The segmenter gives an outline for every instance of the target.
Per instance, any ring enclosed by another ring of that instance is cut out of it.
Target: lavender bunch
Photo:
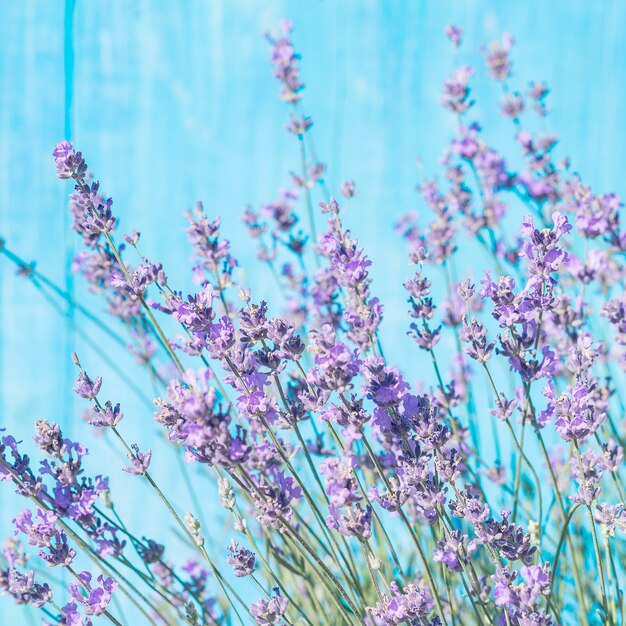
[[[258,210],[247,208],[242,219],[282,300],[266,302],[237,282],[238,261],[218,217],[208,216],[200,203],[187,217],[196,292],[187,295],[170,284],[163,266],[142,256],[137,231],[118,239],[113,204],[92,179],[82,154],[66,140],[53,149],[58,177],[74,182],[70,203],[74,229],[84,240],[74,268],[99,296],[153,382],[153,416],[167,446],[149,448],[127,440],[122,403],[109,399],[110,382],[89,375],[73,354],[78,371],[74,392],[87,403],[87,422],[126,458],[118,464],[132,488],[152,493],[175,530],[167,544],[140,535],[125,521],[105,473],[92,475],[86,465],[87,447],[65,437],[56,424],[39,419],[34,440],[43,460],[36,468],[12,435],[1,437],[0,478],[30,505],[14,516],[15,533],[38,554],[11,537],[3,551],[0,588],[16,602],[42,610],[47,624],[91,624],[92,617],[118,624],[251,624],[481,626],[623,625],[624,536],[626,527],[622,417],[626,335],[625,266],[626,236],[620,228],[621,201],[613,194],[596,195],[571,171],[568,159],[556,160],[557,136],[540,130],[549,114],[547,87],[536,80],[525,90],[514,82],[511,35],[482,48],[488,73],[501,89],[500,113],[510,119],[520,154],[506,158],[490,144],[473,112],[472,76],[482,70],[461,64],[443,83],[442,104],[455,118],[458,126],[441,160],[442,177],[419,181],[420,211],[406,213],[396,221],[413,272],[404,282],[409,310],[404,327],[385,330],[405,334],[422,364],[417,382],[410,364],[396,364],[383,348],[384,308],[376,294],[370,258],[345,223],[357,190],[352,180],[331,195],[312,142],[312,122],[303,109],[303,84],[290,23],[282,23],[279,33],[267,35],[281,97],[289,107],[287,131],[297,139],[299,163],[290,186]],[[201,492],[194,511],[181,512],[177,495],[164,492],[156,477],[168,448],[194,470],[179,476]],[[57,297],[82,307],[87,321],[109,326],[1,245],[0,249],[36,287],[52,287]],[[214,545],[218,506],[224,513],[230,538],[224,546]],[[40,565],[65,569],[72,583],[60,586]],[[455,49],[462,47],[462,29],[452,25],[445,30]],[[216,499],[209,503],[199,480],[208,477],[216,486]],[[127,248],[137,253],[137,265],[128,264]],[[149,424],[147,413],[130,418]],[[133,612],[128,622],[117,606]],[[86,559],[90,570],[73,568]]]

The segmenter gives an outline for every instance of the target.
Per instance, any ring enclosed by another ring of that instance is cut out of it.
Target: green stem
[[[358,619],[362,620],[363,618],[342,586],[331,571],[304,539],[300,535],[292,525],[283,516],[280,521],[283,525],[308,554],[322,571],[325,575],[320,578],[335,601],[343,616],[348,622],[352,622],[352,620],[336,597],[325,578],[326,577],[330,580],[337,590],[352,612]]]
[[[439,592],[429,567],[427,559],[411,524],[402,507],[398,507],[398,512],[404,524],[409,531],[411,537],[416,548],[430,588],[440,617],[444,625],[447,626],[447,622],[439,596]],[[382,468],[365,434],[363,434],[362,440],[365,446],[369,456],[377,470],[377,471],[390,494],[392,493],[392,489]]]
[[[566,543],[569,550],[572,561],[572,569],[575,581],[575,587],[579,603],[581,608],[580,615],[586,625],[590,626],[587,618],[588,612],[586,598],[582,583],[580,572],[580,568],[576,552],[570,538],[567,522],[568,516],[564,506],[558,486],[558,482],[553,469],[546,446],[540,431],[536,430],[536,432],[544,458],[547,464],[556,500],[564,523]]]
[[[209,565],[228,602],[243,626],[244,622],[227,590],[227,588],[242,605],[247,608],[247,606],[234,590],[225,580],[209,556],[205,549],[191,533],[172,505],[153,479],[147,470],[144,475],[149,484],[160,499],[190,542],[194,546]],[[112,426],[112,430],[132,457],[133,453],[124,439],[116,428]]]

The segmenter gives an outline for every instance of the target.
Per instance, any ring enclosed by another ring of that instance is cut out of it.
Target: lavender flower
[[[65,444],[63,440],[60,428],[56,423],[51,423],[46,420],[37,420],[35,424],[38,433],[33,438],[38,448],[48,455],[61,458],[63,453]]]
[[[274,66],[274,76],[281,82],[281,98],[286,101],[292,103],[298,102],[301,98],[300,92],[304,86],[300,80],[300,74],[298,62],[300,57],[295,52],[290,37],[293,27],[292,23],[284,19],[280,25],[280,33],[275,37],[269,34],[266,36],[272,47],[271,61]]]
[[[279,589],[277,588],[273,590],[273,594],[269,600],[262,599],[250,605],[250,613],[257,624],[264,625],[279,624],[282,620],[288,605],[288,599],[281,595]]]
[[[145,453],[140,451],[137,444],[131,444],[132,451],[127,454],[132,463],[132,466],[122,468],[125,472],[136,475],[145,475],[146,472],[150,464],[152,452],[148,449]]]
[[[384,595],[381,602],[377,603],[375,607],[367,608],[370,613],[385,626],[395,626],[404,622],[410,622],[425,619],[430,613],[433,606],[433,601],[424,584],[421,580],[416,584],[409,584],[402,590],[396,582],[392,581],[389,595]]]
[[[52,592],[47,583],[42,584],[35,581],[33,570],[21,573],[16,569],[11,569],[8,578],[7,590],[18,604],[29,604],[37,608],[40,608],[47,604],[52,598]]]
[[[228,549],[231,555],[227,558],[227,562],[232,566],[236,577],[244,577],[253,573],[255,568],[255,557],[254,553],[240,546],[234,539]]]
[[[298,169],[272,201],[245,210],[243,221],[272,286],[247,285],[219,216],[208,214],[200,203],[186,216],[195,291],[179,291],[161,263],[145,258],[139,233],[131,228],[118,245],[113,205],[70,142],[57,143],[53,151],[58,178],[73,181],[68,210],[82,246],[72,264],[120,327],[115,331],[31,264],[14,255],[0,238],[0,254],[18,267],[18,273],[83,313],[76,323],[94,322],[134,355],[161,394],[155,401],[157,426],[194,472],[183,480],[192,490],[201,476],[215,476],[226,522],[250,541],[257,554],[232,540],[225,556],[235,579],[275,580],[279,587],[249,606],[249,618],[258,624],[300,623],[323,610],[328,623],[439,626],[449,621],[491,621],[498,626],[549,626],[598,613],[605,623],[618,623],[626,515],[623,492],[623,373],[626,369],[626,299],[621,293],[626,273],[620,199],[615,193],[597,193],[575,174],[556,134],[538,130],[526,111],[548,116],[546,84],[519,84],[512,71],[513,38],[508,34],[483,49],[487,70],[458,63],[443,84],[442,106],[451,113],[451,135],[440,160],[440,172],[417,182],[417,209],[400,216],[396,229],[407,245],[413,272],[403,285],[408,297],[408,321],[388,317],[373,289],[373,260],[357,239],[360,223],[331,195],[332,183],[311,142],[312,119],[302,110],[303,79],[289,21],[267,38],[281,98],[289,104],[288,131],[298,139]],[[14,436],[0,435],[0,480],[37,508],[13,511],[15,535],[0,552],[0,590],[18,603],[42,608],[51,622],[79,626],[100,615],[120,624],[109,611],[116,580],[82,571],[69,587],[70,602],[55,602],[59,581],[34,581],[43,564],[64,567],[69,575],[84,549],[132,593],[134,606],[150,621],[184,620],[193,625],[227,623],[236,612],[247,583],[228,585],[206,546],[210,525],[200,525],[201,511],[177,516],[177,497],[158,487],[150,474],[133,488],[155,490],[201,560],[170,560],[168,536],[148,540],[128,519],[106,476],[88,470],[99,461],[51,420],[36,420],[34,462]],[[74,353],[73,360],[80,371],[73,390],[92,406],[85,419],[129,456],[128,473],[141,476],[162,459],[121,439],[121,405],[101,399],[102,378],[91,379]],[[487,73],[501,85],[501,113],[514,121],[506,156],[486,139],[491,134],[472,118],[481,74]],[[417,345],[414,362],[395,363],[388,338],[404,328]],[[464,32],[452,24],[444,31],[458,55]],[[346,202],[356,196],[356,182],[348,180],[337,189]],[[315,201],[320,193],[325,230],[317,235]],[[205,486],[193,508],[202,509],[212,488]],[[600,582],[584,576],[585,568],[598,571]],[[129,265],[126,249],[139,259]]]
[[[468,85],[470,79],[473,75],[473,69],[469,66],[461,66],[455,70],[453,76],[445,81],[442,102],[446,108],[458,114],[463,114],[472,106],[473,102],[469,100],[470,91]]]
[[[72,601],[65,605],[62,609],[63,616],[66,626],[92,626],[92,621],[88,618],[81,615],[78,609],[77,603]]]
[[[515,42],[513,38],[509,33],[504,33],[501,43],[496,41],[492,42],[487,49],[484,50],[485,58],[490,74],[495,80],[502,81],[510,77],[511,69],[511,61],[509,55],[511,49]]]
[[[100,615],[105,612],[111,600],[112,595],[117,585],[112,579],[99,575],[97,579],[98,585],[93,587],[91,573],[84,571],[77,575],[81,582],[69,584],[68,591],[78,605],[82,605],[84,612],[88,615]]]
[[[335,530],[346,537],[355,537],[361,540],[368,539],[371,535],[372,508],[369,505],[364,508],[359,504],[345,508],[345,513],[340,513],[338,509],[333,505],[329,506],[329,515],[326,521],[327,526]]]
[[[57,175],[60,179],[66,179],[81,176],[86,170],[86,166],[80,152],[76,153],[71,142],[65,141],[61,141],[55,147],[52,154],[55,159]]]
[[[262,495],[254,491],[253,497],[257,511],[257,519],[261,524],[273,527],[281,527],[283,519],[289,520],[293,514],[291,504],[293,500],[299,500],[302,496],[302,490],[295,482],[293,478],[287,476],[282,472],[274,469],[268,479],[262,479],[257,487]]]
[[[77,395],[85,399],[94,400],[99,393],[102,383],[102,377],[97,377],[93,382],[84,370],[81,371],[73,389]]]
[[[450,533],[444,541],[439,541],[433,553],[433,561],[442,563],[449,569],[456,572],[461,571],[462,567],[461,562],[468,564],[477,547],[475,541],[468,541],[467,535],[462,535],[460,531],[455,530]]]
[[[463,30],[457,26],[453,24],[449,24],[445,29],[445,34],[448,39],[458,48],[461,44],[463,34]]]
[[[106,401],[104,407],[94,406],[94,416],[89,419],[89,424],[99,427],[108,427],[113,428],[120,422],[123,417],[123,415],[120,410],[120,404],[118,403],[113,407],[110,401]]]

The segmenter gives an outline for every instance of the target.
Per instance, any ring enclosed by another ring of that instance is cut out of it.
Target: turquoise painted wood
[[[163,261],[174,284],[190,289],[182,212],[201,199],[210,211],[223,216],[225,230],[256,294],[272,295],[267,275],[255,269],[250,248],[239,222],[243,207],[272,200],[297,166],[297,145],[282,129],[288,112],[278,96],[262,34],[287,16],[295,23],[295,43],[302,56],[306,111],[315,119],[314,137],[319,155],[329,166],[328,186],[335,191],[344,179],[356,179],[359,192],[348,219],[374,261],[374,290],[387,305],[382,339],[393,359],[414,365],[418,357],[405,338],[406,321],[402,281],[410,272],[391,225],[401,213],[420,204],[413,188],[421,174],[434,174],[454,120],[439,108],[440,83],[453,66],[452,51],[442,32],[451,21],[466,29],[462,59],[480,66],[474,83],[477,117],[488,124],[488,138],[501,148],[511,147],[511,123],[496,116],[497,87],[486,79],[478,46],[508,30],[516,36],[514,88],[524,88],[533,78],[547,81],[551,89],[552,127],[562,138],[562,152],[597,190],[624,192],[626,60],[626,4],[620,1],[455,1],[207,0],[203,1],[7,0],[0,2],[0,234],[10,248],[81,298],[85,286],[68,271],[77,243],[69,229],[66,208],[67,184],[56,179],[50,153],[56,141],[65,137],[76,142],[113,201],[124,230],[140,229],[146,256]],[[0,425],[29,440],[34,420],[43,416],[61,423],[69,434],[86,439],[94,450],[89,467],[107,463],[114,488],[123,489],[119,469],[122,462],[104,443],[87,434],[79,416],[84,407],[72,398],[73,369],[69,353],[76,348],[91,369],[105,372],[107,392],[125,404],[127,437],[168,454],[159,444],[149,408],[142,406],[76,332],[87,327],[77,314],[72,321],[57,314],[29,284],[14,276],[14,268],[0,257]],[[160,506],[135,485],[118,496],[132,509],[132,523],[158,538],[166,532]],[[166,489],[179,495],[181,508],[190,504],[172,457],[157,472]],[[30,619],[0,598],[0,623],[28,624]],[[0,491],[2,523],[11,518],[18,505],[5,488]],[[130,367],[130,360],[115,350],[109,355]]]

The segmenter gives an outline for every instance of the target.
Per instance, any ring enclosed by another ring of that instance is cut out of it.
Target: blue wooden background
[[[0,1],[0,234],[15,253],[38,262],[38,268],[82,298],[85,286],[67,271],[77,242],[69,230],[66,203],[68,185],[56,179],[50,152],[58,139],[69,138],[80,148],[114,204],[125,231],[135,228],[143,232],[143,249],[150,258],[163,261],[174,284],[190,286],[182,212],[201,198],[210,211],[223,216],[225,230],[256,294],[272,294],[265,275],[255,270],[247,238],[241,235],[241,209],[273,199],[297,166],[297,143],[283,131],[287,110],[278,100],[263,34],[285,16],[295,22],[295,44],[302,55],[306,110],[315,120],[314,137],[320,157],[329,164],[328,186],[335,191],[344,179],[355,179],[360,193],[352,208],[352,227],[374,261],[374,290],[387,305],[383,339],[394,359],[415,359],[415,350],[405,342],[405,300],[401,284],[409,270],[391,226],[395,217],[419,203],[413,187],[423,173],[434,173],[454,120],[439,107],[440,83],[453,67],[452,51],[442,32],[447,23],[456,22],[466,30],[462,59],[481,68],[473,82],[477,117],[487,123],[489,140],[503,148],[511,145],[511,123],[496,116],[497,87],[486,79],[479,46],[508,30],[516,36],[514,88],[523,88],[533,79],[546,80],[550,87],[551,126],[562,138],[561,153],[570,155],[575,168],[599,191],[625,192],[626,3],[619,1],[483,1],[180,0],[175,2],[88,0]],[[81,322],[62,319],[0,256],[0,425],[29,440],[35,418],[47,417],[62,424],[69,434],[87,438],[79,417],[83,406],[70,394],[74,373],[69,353],[76,348],[92,371],[104,371],[110,393],[126,404],[125,432],[143,445],[151,445],[155,429],[148,409],[138,403],[75,332]],[[156,502],[128,490],[120,496],[132,510],[132,522],[157,535],[162,519]],[[102,442],[88,442],[95,449],[90,468],[108,461],[115,486],[120,463]],[[181,492],[179,473],[162,468],[158,477],[172,493]],[[2,522],[12,517],[18,503],[0,489]],[[9,602],[0,599],[0,622],[6,623],[13,611]],[[10,623],[31,623],[21,612]],[[111,355],[130,366],[117,351]]]

